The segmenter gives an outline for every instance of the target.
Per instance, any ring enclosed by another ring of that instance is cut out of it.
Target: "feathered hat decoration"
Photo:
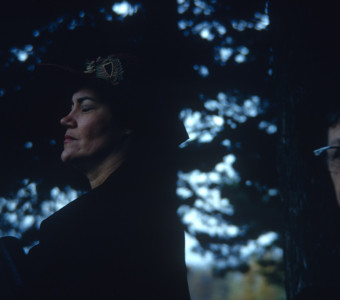
[[[95,78],[100,78],[110,82],[114,86],[118,85],[123,79],[123,74],[124,72],[122,64],[119,58],[113,55],[111,55],[103,59],[99,57],[95,60],[86,63],[86,68],[83,74],[94,74]]]

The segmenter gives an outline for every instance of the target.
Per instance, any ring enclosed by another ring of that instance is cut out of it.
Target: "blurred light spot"
[[[4,96],[5,92],[5,89],[4,88],[0,88],[0,97]]]
[[[182,210],[182,218],[183,222],[188,225],[189,233],[194,234],[195,231],[207,233],[211,236],[228,237],[234,237],[238,235],[240,231],[238,227],[234,225],[230,225],[223,221],[219,221],[215,218],[207,214],[196,208],[187,208],[184,213]]]
[[[202,14],[206,15],[210,15],[215,10],[214,7],[208,4],[207,1],[199,0],[194,0],[194,4],[195,6],[193,10],[193,13],[197,15],[204,13]]]
[[[40,34],[39,30],[34,30],[32,34],[34,38],[35,37],[38,37]]]
[[[224,124],[224,119],[222,117],[218,116],[213,116],[213,120],[216,125],[219,126],[223,126]]]
[[[16,223],[17,221],[17,214],[15,213],[5,213],[3,216],[6,221],[10,223]]]
[[[226,163],[231,164],[235,162],[236,160],[236,159],[235,155],[231,154],[230,154],[226,156],[225,155],[224,159]]]
[[[33,46],[29,44],[25,46],[24,49],[25,51],[29,52],[33,50]]]
[[[233,54],[233,50],[234,49],[230,48],[221,47],[219,50],[219,60],[223,61],[221,62],[226,62],[231,56]]]
[[[58,187],[54,187],[50,192],[52,198],[56,198],[59,194],[60,193],[60,189]]]
[[[187,25],[186,21],[184,20],[180,20],[179,22],[178,20],[178,25],[179,29],[183,30],[186,29]]]
[[[113,12],[120,16],[124,18],[125,17],[130,16],[134,14],[138,11],[138,5],[132,5],[128,2],[126,1],[122,1],[124,2],[116,3],[112,6],[112,8]]]
[[[214,256],[212,252],[208,250],[203,253],[205,254],[198,253],[193,250],[199,246],[199,242],[191,235],[185,232],[185,257],[186,265],[190,267],[200,268],[205,269],[209,267],[213,262],[214,260]]]
[[[240,230],[239,229],[237,226],[233,225],[229,225],[227,229],[227,232],[230,237],[234,237],[238,235]]]
[[[231,145],[231,141],[228,139],[226,139],[222,141],[222,145],[228,147],[232,146]]]
[[[177,195],[182,198],[185,199],[186,199],[192,196],[193,194],[193,193],[190,189],[183,187],[178,187],[176,191]]]
[[[213,136],[210,132],[206,131],[204,131],[200,136],[198,140],[199,142],[204,143],[208,143],[212,141],[213,140]]]
[[[234,43],[234,41],[232,37],[231,36],[227,36],[225,40],[226,43],[230,45]]]
[[[208,195],[208,191],[207,187],[202,187],[198,188],[197,192],[198,196],[205,197]]]
[[[204,21],[200,23],[199,23],[192,28],[193,33],[195,34],[199,34],[201,38],[205,39],[209,41],[213,40],[215,36],[212,34],[211,30],[213,27],[212,23],[206,22],[208,21]]]
[[[210,41],[214,39],[214,35],[210,32],[210,29],[206,28],[205,28],[200,31],[200,35],[202,38]]]
[[[226,101],[227,99],[227,95],[225,93],[219,92],[217,96],[217,99],[222,102]]]
[[[275,261],[279,261],[282,260],[283,256],[283,249],[278,247],[273,247],[273,249],[271,249],[270,254],[271,258],[275,260]]]
[[[26,51],[18,49],[15,49],[12,53],[16,55],[17,59],[22,62],[26,61],[28,57],[28,53]]]
[[[31,149],[33,147],[33,143],[29,141],[25,143],[25,148],[27,149]]]
[[[277,196],[279,193],[280,192],[276,189],[269,189],[268,191],[268,195],[272,197]]]
[[[272,76],[273,72],[273,71],[270,67],[268,70],[268,75],[271,76]]]
[[[208,67],[207,67],[203,65],[194,65],[194,70],[198,71],[199,75],[203,77],[203,78],[208,76],[209,75],[209,71]]]
[[[209,172],[208,174],[209,180],[213,183],[219,183],[221,179],[221,177],[219,173],[215,172]]]
[[[21,221],[20,220],[19,226],[19,230],[23,232],[24,231],[31,227],[35,222],[35,220],[34,216],[30,215],[26,215],[26,217],[25,215]]]
[[[244,101],[243,108],[246,115],[247,116],[252,117],[256,117],[259,113],[259,98],[256,96],[254,96],[250,98],[252,99],[248,99]]]
[[[177,0],[178,7],[177,8],[177,12],[180,14],[182,14],[186,12],[190,6],[190,1],[188,0]]]
[[[226,27],[220,24],[219,23],[216,27],[217,30],[220,35],[222,35],[226,34],[227,31]]]
[[[235,56],[235,60],[237,63],[241,63],[245,62],[246,59],[245,55],[241,54],[239,54]]]
[[[33,182],[31,183],[30,183],[22,189],[18,190],[17,195],[17,197],[22,198],[29,196],[34,197],[37,195],[36,185],[37,184]],[[30,204],[29,202],[28,204]]]
[[[224,179],[229,182],[237,182],[239,181],[239,177],[237,173],[232,166],[232,165],[236,160],[236,158],[234,154],[229,154],[225,156],[224,155],[223,161],[217,164],[216,163],[215,169],[218,173],[222,173],[225,176]]]
[[[248,25],[246,21],[242,20],[239,21],[233,20],[231,22],[233,28],[239,31],[243,31],[247,28],[247,24]]]
[[[251,98],[253,102],[257,105],[261,104],[260,103],[260,97],[258,96],[252,96]]]
[[[263,30],[267,28],[269,26],[270,22],[268,14],[262,14],[258,12],[255,13],[255,18],[258,19],[257,23],[255,25],[255,29],[258,30]]]
[[[228,118],[227,123],[232,129],[234,129],[238,126],[230,119],[229,120]]]
[[[57,24],[56,22],[50,22],[48,25],[48,31],[50,32],[54,32],[56,31],[58,27],[58,23],[59,23],[59,24],[63,22],[63,20],[59,21],[61,20],[59,19]]]
[[[205,101],[204,105],[207,110],[212,111],[217,110],[219,107],[219,103],[215,100],[207,100],[209,101]]]
[[[264,130],[268,133],[266,134],[273,134],[277,132],[277,126],[274,124],[270,123],[266,121],[261,121],[258,126],[258,127],[260,130]]]
[[[273,124],[270,124],[267,129],[268,130],[266,130],[268,134],[273,134],[277,132],[277,126]]]
[[[249,53],[249,49],[247,47],[243,46],[238,49],[241,54],[244,55],[248,55]]]
[[[195,15],[198,15],[202,13],[204,11],[199,7],[194,7],[193,12]]]
[[[19,201],[9,201],[5,204],[7,204],[7,210],[9,211],[13,211],[17,208],[18,202]]]
[[[241,257],[246,258],[250,256],[256,251],[257,247],[255,241],[250,240],[246,245],[241,247],[240,250]]]
[[[73,19],[68,26],[69,31],[70,30],[74,30],[77,26],[78,25],[76,20],[74,19]]]
[[[79,17],[82,18],[86,17],[85,16],[85,12],[84,11],[80,11],[79,13]]]
[[[183,109],[180,114],[180,118],[183,122],[184,126],[185,126],[190,138],[190,140],[182,144],[181,143],[181,148],[185,147],[189,143],[196,139],[200,142],[205,143],[210,142],[223,128],[222,120],[220,120],[219,116],[207,115],[203,114],[197,111],[193,113],[191,109]]]
[[[193,111],[190,109],[183,109],[180,113],[179,117],[183,122],[186,129],[189,135],[190,140],[180,145],[183,148],[195,140],[206,143],[211,141],[223,130],[225,125],[229,125],[233,129],[237,127],[237,123],[243,123],[247,121],[248,117],[256,117],[261,113],[260,98],[255,95],[250,96],[249,98],[244,100],[243,104],[239,104],[235,101],[240,101],[233,96],[227,96],[226,93],[220,92],[217,95],[217,99],[207,99],[204,103],[204,107],[207,111]],[[200,66],[196,65],[193,67],[197,70]],[[213,114],[207,112],[215,112]]]
[[[274,232],[268,232],[268,233],[260,235],[257,240],[258,244],[264,247],[267,246],[268,246],[274,242],[274,241],[278,239],[278,234]]]

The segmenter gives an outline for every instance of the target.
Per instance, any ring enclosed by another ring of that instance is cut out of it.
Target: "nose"
[[[76,121],[74,117],[71,112],[60,120],[61,125],[68,128],[72,128],[76,127]]]

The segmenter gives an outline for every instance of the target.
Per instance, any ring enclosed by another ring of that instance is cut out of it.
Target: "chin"
[[[76,158],[74,157],[70,154],[65,151],[64,150],[61,154],[61,158],[62,162],[67,163],[73,162],[72,161]]]
[[[73,155],[64,151],[61,155],[61,159],[63,163],[71,166],[77,169],[84,169],[84,167],[88,165],[88,157],[86,156],[77,155]]]

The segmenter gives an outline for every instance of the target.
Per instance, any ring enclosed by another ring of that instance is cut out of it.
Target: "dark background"
[[[196,168],[207,173],[227,154],[234,154],[237,160],[234,166],[241,178],[238,183],[220,185],[221,192],[231,200],[235,212],[232,216],[216,211],[207,213],[243,228],[243,234],[232,238],[211,236],[205,232],[195,231],[195,238],[200,242],[199,253],[212,249],[217,260],[227,260],[224,254],[213,250],[212,244],[227,244],[233,248],[232,254],[240,259],[240,248],[267,231],[284,232],[272,246],[284,247],[286,259],[285,267],[287,296],[290,300],[302,289],[320,282],[336,282],[338,251],[338,212],[328,174],[312,155],[312,150],[325,144],[325,113],[333,108],[337,94],[339,51],[337,40],[338,27],[335,5],[328,2],[314,4],[301,1],[297,4],[293,1],[206,1],[216,9],[212,15],[192,14],[195,1],[189,1],[191,7],[184,14],[178,15],[176,1],[140,1],[141,7],[134,16],[120,19],[114,15],[110,23],[105,18],[105,14],[112,14],[112,1],[33,1],[1,2],[0,11],[1,48],[0,53],[0,86],[5,92],[0,98],[1,163],[0,197],[14,197],[16,191],[24,185],[22,180],[28,178],[30,182],[37,182],[38,198],[30,213],[38,212],[41,204],[49,197],[51,188],[57,186],[62,189],[68,186],[81,190],[89,188],[83,178],[75,175],[74,171],[62,167],[59,158],[60,144],[63,134],[59,126],[59,117],[64,113],[63,97],[57,93],[52,94],[48,83],[55,78],[46,78],[46,84],[38,86],[32,71],[39,62],[48,62],[77,67],[86,59],[113,52],[136,52],[148,62],[154,76],[155,86],[163,91],[174,115],[186,107],[209,114],[204,108],[204,101],[223,91],[238,104],[251,95],[258,95],[261,99],[262,113],[233,128],[226,125],[211,143],[193,143],[182,150],[182,171],[187,172]],[[197,23],[205,21],[218,21],[226,26],[228,35],[234,39],[230,46],[219,36],[209,43],[193,33],[178,29],[177,23],[180,17]],[[254,13],[263,11],[269,5],[270,25],[267,30],[259,31],[248,29],[239,32],[230,25],[232,20],[255,21]],[[217,50],[222,45],[234,48],[243,45],[250,49],[246,62],[241,64],[230,59],[223,65],[214,58]],[[267,281],[282,285],[282,263],[261,257],[256,259],[261,266],[275,266],[274,271],[266,275]],[[222,277],[232,269],[248,274],[252,263],[240,260],[235,266],[214,267],[214,275]],[[10,53],[13,47],[22,48],[28,44],[33,46],[33,52],[23,64]],[[259,129],[259,123],[264,120],[277,125],[280,131],[272,136]],[[29,245],[34,239],[37,223],[22,236],[23,245]],[[195,64],[209,65],[210,75],[202,78],[193,68]],[[267,190],[280,187],[280,194],[269,198]],[[10,230],[12,225],[0,218],[2,231]],[[196,200],[195,196],[184,200],[185,205],[194,206]],[[72,31],[69,27],[74,18],[80,22]],[[228,149],[220,143],[227,138],[232,142]],[[29,195],[20,199],[19,206],[30,200]],[[33,148],[24,148],[27,141],[32,141]],[[41,35],[33,37],[32,32],[38,29]],[[84,11],[84,18],[79,18],[79,11]],[[140,2],[130,1],[134,5]]]

